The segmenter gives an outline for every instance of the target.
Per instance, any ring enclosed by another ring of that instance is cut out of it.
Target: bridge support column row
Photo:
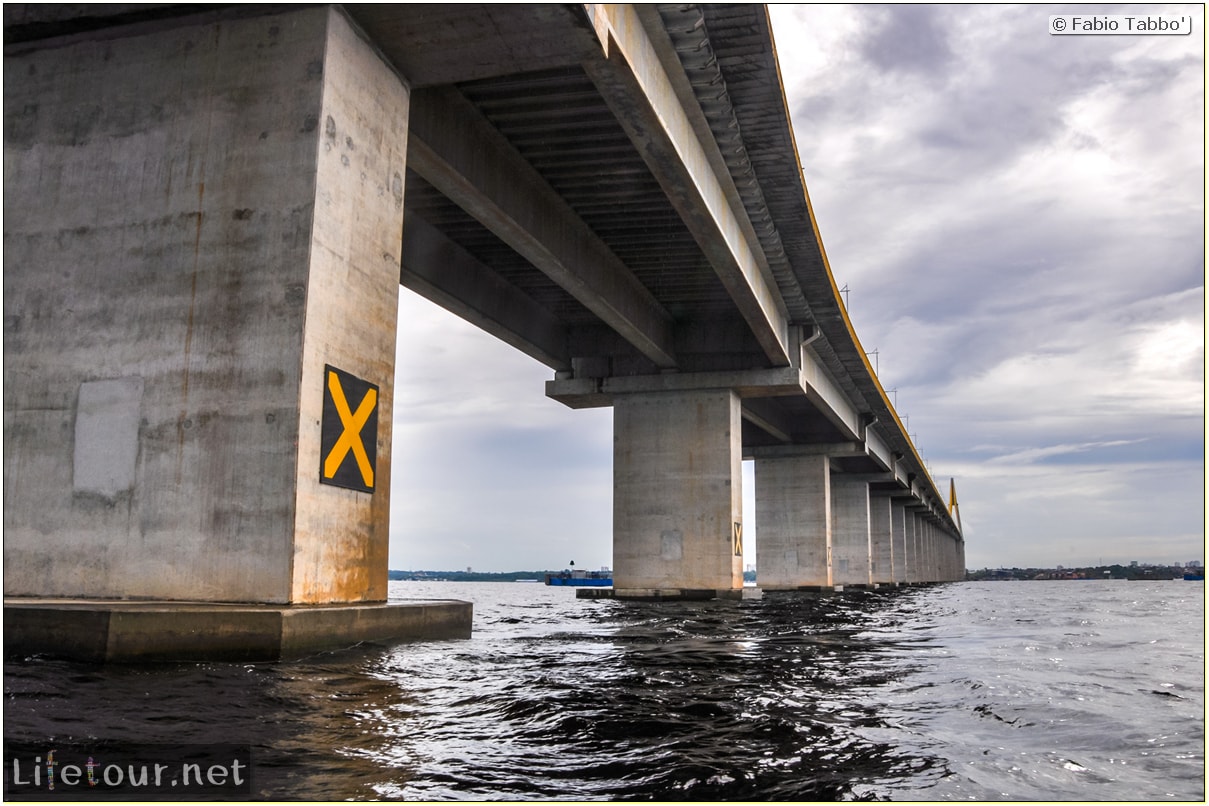
[[[871,493],[868,477],[834,472],[827,452],[807,448],[798,454],[760,456],[755,459],[758,585],[765,590],[830,589],[839,586],[871,586],[892,573],[893,557],[889,498]]]
[[[962,580],[965,574],[964,541],[941,528],[923,508],[912,511],[907,505],[904,520],[906,542],[906,582],[913,583]]]
[[[935,527],[929,516],[921,514],[920,521],[923,536],[921,548],[922,570],[922,582],[935,582],[938,578],[936,554],[936,542]]]
[[[695,390],[618,394],[614,401],[614,591],[619,599],[735,595],[742,586],[741,400],[731,390]],[[925,507],[882,487],[887,476],[837,472],[825,447],[764,451],[755,459],[758,584],[764,590],[818,590],[954,580],[953,538],[939,529]]]

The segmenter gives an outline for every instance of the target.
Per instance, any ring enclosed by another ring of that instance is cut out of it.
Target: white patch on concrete
[[[83,382],[80,387],[75,428],[73,471],[73,489],[77,492],[92,493],[111,499],[134,488],[137,456],[140,412],[144,383],[141,377],[124,378]]]

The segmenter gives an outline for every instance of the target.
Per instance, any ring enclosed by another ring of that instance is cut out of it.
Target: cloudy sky
[[[1202,6],[1144,7],[1194,17],[1193,36],[1050,36],[1048,15],[1069,10],[1060,6],[772,6],[774,32],[805,177],[830,262],[866,351],[875,351],[880,376],[942,489],[955,476],[970,568],[1204,560],[1204,19]],[[391,568],[511,570],[611,565],[611,409],[573,411],[543,397],[551,371],[404,289],[401,296],[392,495]],[[750,463],[745,463],[745,524],[749,564],[758,546]],[[1077,12],[1138,13],[1143,7],[1080,7]]]

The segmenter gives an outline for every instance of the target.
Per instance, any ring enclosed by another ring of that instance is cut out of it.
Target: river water
[[[391,582],[392,599],[460,598],[474,602],[474,635],[468,640],[352,650],[284,664],[88,665],[32,658],[5,666],[4,729],[7,743],[250,744],[253,799],[558,800],[1205,800],[1204,583],[1093,581],[963,583],[826,596],[772,595],[740,601],[637,603],[577,600],[573,590],[535,584]]]

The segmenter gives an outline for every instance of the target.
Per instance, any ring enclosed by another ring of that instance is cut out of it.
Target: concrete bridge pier
[[[742,488],[741,403],[735,391],[723,390],[663,391],[618,395],[614,401],[614,595],[618,598],[710,598],[742,595]]]
[[[336,7],[304,7],[273,14],[200,15],[111,29],[105,37],[5,45],[4,485],[5,632],[8,649],[107,659],[273,659],[334,645],[424,635],[469,635],[471,611],[465,603],[411,609],[386,605],[392,391],[410,88]]]
[[[921,568],[921,582],[933,582],[937,580],[935,554],[935,537],[933,525],[930,518],[930,512],[922,510],[919,516]]]
[[[927,521],[928,535],[929,569],[929,581],[939,581],[944,579],[942,564],[942,549],[941,542],[943,538],[934,520],[934,516],[930,516]]]
[[[755,461],[758,585],[765,590],[832,590],[839,587],[867,587],[905,583],[910,580],[912,526],[903,503],[887,490],[878,489],[873,483],[890,481],[888,474],[843,473],[832,467],[837,446],[804,445],[757,450]]]
[[[907,506],[908,535],[909,553],[911,560],[909,564],[909,583],[918,584],[928,581],[925,551],[926,542],[925,531],[925,522],[921,512],[926,510],[926,506],[921,504]]]
[[[900,585],[906,584],[908,580],[907,525],[907,515],[904,501],[901,497],[890,496],[890,525],[893,550],[893,572],[892,577],[895,584]]]
[[[870,489],[870,524],[872,577],[874,585],[883,586],[892,586],[897,584],[894,571],[895,561],[893,526],[893,499],[888,491]]]
[[[836,586],[860,588],[871,587],[873,583],[870,496],[868,476],[862,475],[852,475],[834,472],[831,476],[832,515],[833,579]]]
[[[759,587],[764,590],[833,589],[833,527],[830,459],[824,450],[803,446],[788,452],[758,455],[755,460],[755,494],[757,533],[757,578]]]

